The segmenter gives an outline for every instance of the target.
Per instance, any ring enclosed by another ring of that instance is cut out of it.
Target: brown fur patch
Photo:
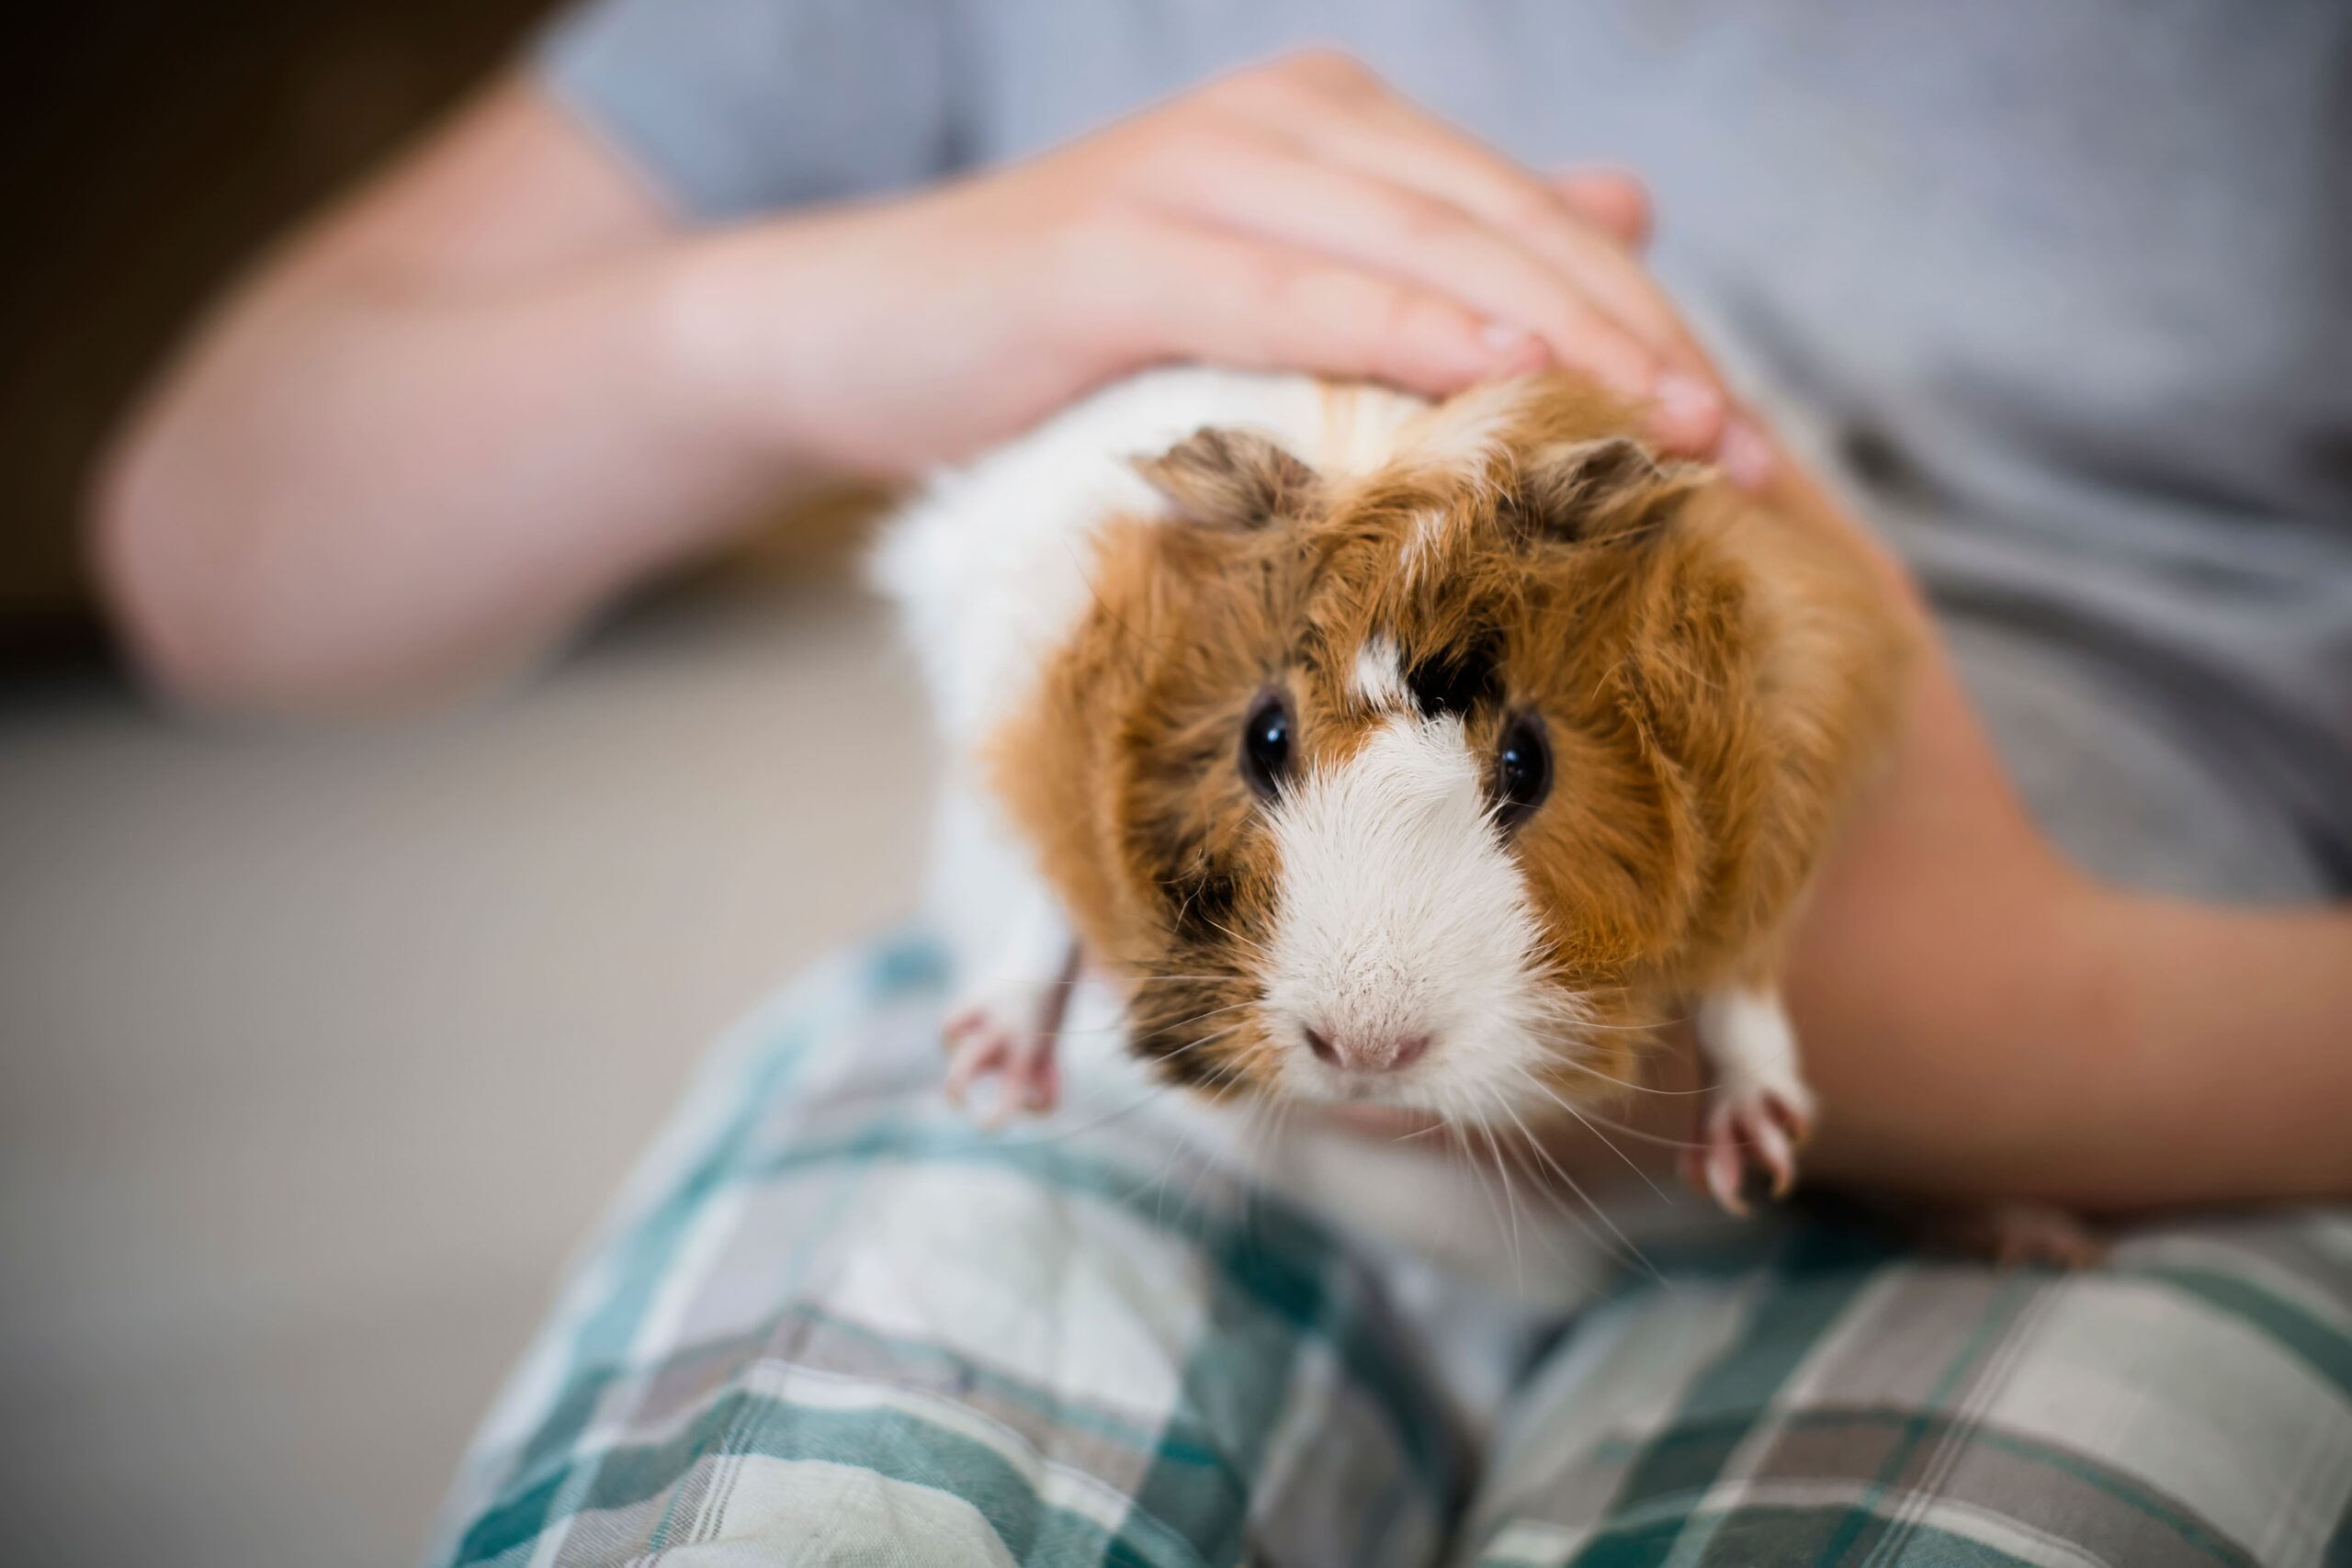
[[[1407,430],[1392,462],[1358,480],[1326,480],[1262,437],[1204,432],[1146,469],[1179,503],[1174,519],[1113,519],[1098,536],[1094,613],[1045,669],[1037,696],[993,739],[992,778],[1098,959],[1132,979],[1134,1038],[1175,1077],[1214,1091],[1251,1085],[1273,1048],[1255,1016],[1257,957],[1274,925],[1277,870],[1265,810],[1238,767],[1243,720],[1262,693],[1281,690],[1295,714],[1293,747],[1304,766],[1346,759],[1379,720],[1350,685],[1358,652],[1374,636],[1394,640],[1416,699],[1460,712],[1472,746],[1489,755],[1514,713],[1540,714],[1554,754],[1554,788],[1509,840],[1547,936],[1550,974],[1605,1026],[1576,1043],[1584,1070],[1563,1064],[1554,1088],[1591,1100],[1599,1075],[1631,1080],[1644,1034],[1697,990],[1775,971],[1784,933],[1845,810],[1895,726],[1908,634],[1860,551],[1834,521],[1771,513],[1695,468],[1654,460],[1623,410],[1561,376],[1465,393]]]

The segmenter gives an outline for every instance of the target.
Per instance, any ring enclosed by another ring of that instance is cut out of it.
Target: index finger
[[[1438,197],[1517,241],[1571,276],[1599,308],[1651,348],[1676,375],[1660,386],[1657,415],[1668,437],[1693,451],[1711,451],[1724,431],[1731,401],[1710,358],[1638,260],[1610,236],[1577,216],[1553,185],[1469,136],[1384,90],[1354,94],[1324,112],[1306,112],[1272,98],[1258,112],[1278,117],[1280,129],[1317,157]]]

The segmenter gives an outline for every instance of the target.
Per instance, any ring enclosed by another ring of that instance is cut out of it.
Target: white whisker
[[[1616,1224],[1603,1207],[1594,1202],[1555,1158],[1543,1146],[1524,1122],[1506,1104],[1505,1111],[1517,1127],[1529,1150],[1562,1181],[1622,1245],[1626,1252],[1662,1284],[1671,1287],[1661,1271]],[[1574,1218],[1574,1213],[1563,1207],[1563,1211]]]
[[[1522,1063],[1512,1063],[1514,1067],[1532,1088],[1544,1094],[1552,1102],[1573,1117],[1650,1188],[1653,1192],[1670,1204],[1673,1201],[1641,1167],[1612,1142],[1574,1102],[1545,1084]]]

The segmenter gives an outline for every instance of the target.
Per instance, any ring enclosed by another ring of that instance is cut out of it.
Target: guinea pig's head
[[[1713,718],[1745,676],[1743,585],[1700,522],[1717,496],[1704,470],[1661,461],[1589,399],[1537,398],[1432,423],[1375,470],[1341,477],[1246,429],[1207,429],[1138,465],[1167,502],[1166,515],[1114,525],[1092,570],[1096,614],[1050,682],[1023,773],[1057,782],[1025,812],[1093,947],[1131,982],[1131,1038],[1170,1078],[1206,1089],[1382,1103],[1483,1120],[1594,1099],[1630,1080],[1702,912],[1715,849],[1693,797],[1733,741]]]

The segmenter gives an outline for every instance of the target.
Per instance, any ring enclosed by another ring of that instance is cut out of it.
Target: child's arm
[[[1906,749],[1836,859],[1810,914],[1795,958],[1791,994],[1809,1078],[1823,1106],[1808,1173],[1962,1199],[2029,1199],[2099,1211],[2264,1199],[2352,1198],[2352,910],[2236,908],[2145,896],[2094,883],[2062,862],[2027,818],[1940,649],[1924,669]]]
[[[1159,360],[1193,358],[1374,377],[1435,393],[1551,356],[1657,401],[1661,437],[1692,452],[1715,446],[1728,414],[1712,372],[1633,254],[1643,198],[1622,175],[1550,185],[1408,107],[1344,61],[1307,55],[1226,79],[1023,165],[912,197],[690,233],[592,133],[530,85],[509,84],[264,267],[200,334],[148,403],[101,479],[95,544],[107,586],[148,668],[170,689],[204,701],[282,705],[398,693],[537,648],[622,585],[710,544],[755,503],[797,475],[910,472],[1012,434],[1096,383]]]

